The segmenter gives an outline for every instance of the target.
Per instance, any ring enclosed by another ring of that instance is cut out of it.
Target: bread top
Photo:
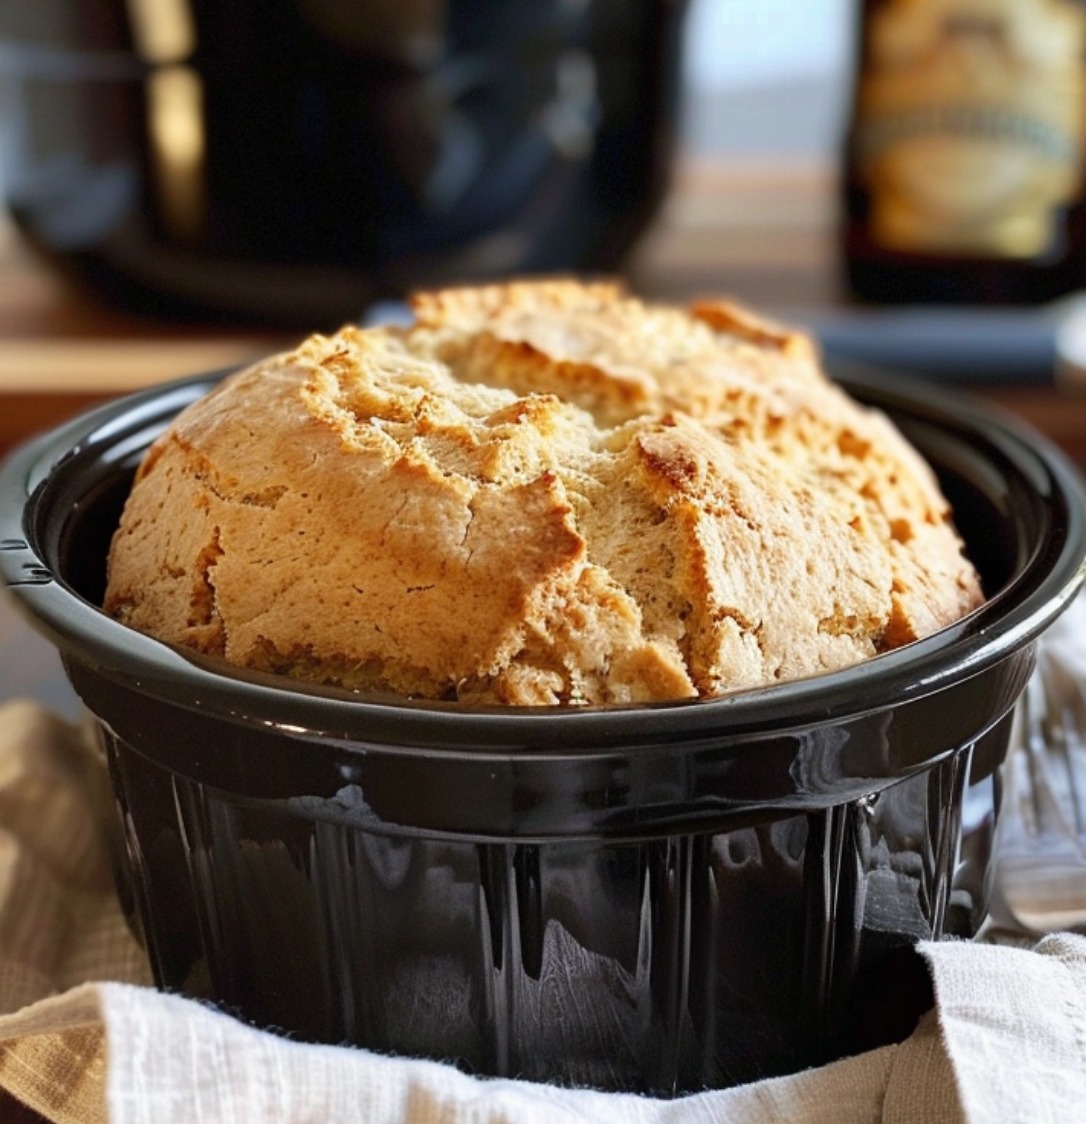
[[[854,402],[823,375],[811,340],[723,301],[685,310],[647,305],[609,284],[529,282],[418,294],[410,329],[342,329],[237,373],[185,410],[146,453],[110,552],[105,610],[136,629],[244,666],[355,689],[470,702],[537,705],[623,703],[713,695],[837,669],[932,633],[980,604],[983,595],[930,469],[884,416]]]

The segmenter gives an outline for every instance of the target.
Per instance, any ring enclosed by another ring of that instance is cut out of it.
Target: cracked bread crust
[[[977,606],[983,597],[931,471],[884,417],[853,402],[825,378],[809,338],[727,303],[701,303],[689,311],[645,305],[612,285],[560,281],[508,284],[417,295],[411,329],[344,329],[238,373],[186,410],[152,446],[140,469],[111,549],[105,609],[135,629],[246,666],[353,689],[476,702],[532,705],[620,703],[714,695],[840,668],[933,632]]]

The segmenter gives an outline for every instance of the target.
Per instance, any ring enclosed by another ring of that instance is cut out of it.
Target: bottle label
[[[867,61],[860,81],[857,111],[858,166],[871,196],[871,237],[890,249],[1023,258],[1040,255],[1053,243],[1056,211],[1078,194],[1082,174],[1086,105],[1086,11],[1074,0],[887,0],[868,21]]]

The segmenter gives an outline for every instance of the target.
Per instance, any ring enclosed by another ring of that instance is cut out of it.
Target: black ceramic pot
[[[924,1003],[911,952],[918,940],[973,935],[986,912],[992,839],[1012,708],[1032,669],[1035,641],[1079,589],[1086,557],[1086,511],[1076,472],[1051,445],[1008,419],[949,398],[866,375],[848,382],[854,395],[887,411],[935,467],[990,596],[981,609],[934,636],[841,672],[713,700],[626,708],[480,710],[350,695],[233,670],[138,635],[100,613],[106,551],[137,460],[162,427],[216,378],[175,383],[109,404],[22,448],[0,474],[0,564],[13,595],[60,648],[73,683],[100,725],[120,813],[122,889],[161,986],[211,998],[246,1020],[309,1039],[454,1060],[468,1071],[668,1094],[782,1073],[906,1034]]]

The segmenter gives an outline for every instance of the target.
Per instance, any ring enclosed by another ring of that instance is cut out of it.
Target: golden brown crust
[[[418,323],[408,330],[341,330],[237,374],[182,414],[147,455],[114,540],[105,608],[134,627],[246,666],[364,689],[507,704],[610,703],[709,695],[842,667],[942,627],[980,602],[981,593],[930,471],[886,419],[857,405],[824,378],[809,339],[728,303],[701,304],[691,313],[645,305],[612,285],[555,281],[422,293],[412,301]]]

